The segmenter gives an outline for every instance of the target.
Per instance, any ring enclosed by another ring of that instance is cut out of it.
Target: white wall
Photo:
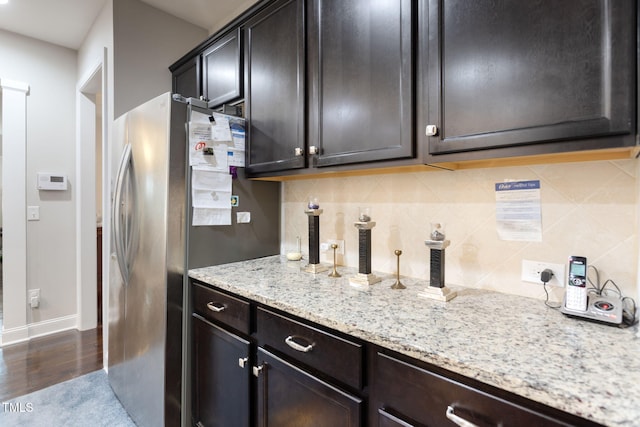
[[[24,306],[29,324],[49,324],[58,321],[65,325],[72,323],[76,311],[75,270],[75,228],[74,191],[76,180],[74,168],[75,156],[75,113],[76,51],[0,30],[0,74],[2,78],[25,82],[31,88],[27,100],[27,128],[26,205],[40,206],[40,221],[27,222],[27,289],[39,288],[41,292],[41,304],[39,309],[33,310]],[[43,192],[36,189],[36,172],[53,172],[67,175],[69,180],[69,190],[62,192]],[[4,301],[5,306],[10,303],[24,305],[24,301]],[[12,286],[9,282],[3,286]]]
[[[41,307],[35,311],[25,306],[26,294],[14,301],[6,300],[5,305],[24,306],[26,324],[15,325],[28,330],[27,337],[76,326],[81,305],[78,301],[83,284],[77,279],[84,276],[83,267],[76,262],[76,252],[84,250],[80,246],[85,239],[78,238],[77,225],[87,206],[95,207],[95,196],[101,192],[95,189],[87,200],[75,200],[82,176],[76,177],[76,135],[77,130],[76,115],[78,90],[97,66],[102,66],[105,110],[103,120],[106,129],[102,134],[106,154],[103,165],[110,164],[111,128],[114,117],[114,94],[119,93],[118,109],[121,113],[171,88],[170,65],[208,36],[205,30],[135,0],[109,0],[94,23],[79,52],[0,30],[0,76],[5,79],[23,82],[29,85],[30,91],[27,101],[27,126],[26,205],[40,207],[40,221],[27,223],[27,289],[41,289]],[[52,172],[68,175],[70,187],[66,192],[39,192],[36,187],[36,172]],[[102,193],[102,205],[110,206],[110,177],[106,178]],[[114,49],[114,30],[117,35],[118,46]],[[105,229],[105,241],[108,246],[109,232]],[[105,254],[107,270],[109,250]],[[84,168],[78,167],[81,175],[85,173]],[[114,9],[119,12],[114,20]]]
[[[206,30],[154,8],[137,0],[114,0],[114,75],[115,79],[114,112],[116,118],[131,109],[163,93],[171,90],[171,75],[168,67],[206,38],[207,34]]]
[[[109,176],[102,175],[109,158],[107,148],[110,144],[111,134],[108,124],[113,120],[113,31],[113,2],[109,0],[105,4],[85,38],[78,52],[78,62],[77,103],[79,122],[77,126],[80,140],[77,148],[79,156],[86,161],[77,163],[77,172],[85,185],[77,209],[79,218],[78,227],[80,231],[78,238],[79,251],[77,257],[80,263],[76,279],[79,292],[78,309],[81,318],[77,326],[82,329],[94,327],[98,316],[94,311],[96,294],[84,282],[91,281],[90,286],[95,287],[96,252],[95,235],[96,216],[100,216],[104,225],[103,235],[109,236],[109,217],[104,215],[102,207],[109,206],[109,192],[104,190],[110,187]],[[107,238],[102,239],[102,289],[103,301],[102,314],[103,324],[107,323],[108,301],[107,295],[108,287],[109,243]],[[108,353],[108,327],[103,329],[103,352],[106,360]],[[80,92],[87,92],[98,95],[92,100]],[[89,230],[90,235],[84,236],[82,230]]]
[[[118,164],[121,147],[115,147],[113,132],[114,118],[159,94],[171,90],[171,77],[168,67],[205,38],[207,34],[204,30],[135,0],[108,0],[78,52],[78,86],[85,84],[98,63],[103,62],[103,85],[102,98],[104,105],[102,120],[104,131],[96,137],[96,143],[102,135],[102,153],[95,153],[95,160],[102,160],[103,174],[103,185],[101,189],[95,189],[96,195],[101,198],[104,209],[102,221],[103,227],[103,318],[106,325],[108,319],[110,260],[110,209],[114,175],[113,166]],[[94,208],[95,198],[87,197],[80,201],[79,213],[85,222],[92,219],[83,217]],[[103,328],[105,367],[108,356],[108,328]],[[95,171],[80,167],[82,177],[88,180]],[[119,103],[115,100],[117,92]]]

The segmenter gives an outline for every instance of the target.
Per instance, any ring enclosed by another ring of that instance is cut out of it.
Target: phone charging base
[[[583,311],[567,308],[564,300],[560,309],[563,314],[584,319],[618,325],[622,323],[623,317],[623,304],[621,298],[612,296],[606,296],[588,293],[587,309]]]

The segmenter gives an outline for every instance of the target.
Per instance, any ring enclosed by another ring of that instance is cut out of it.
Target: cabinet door
[[[172,71],[172,89],[173,93],[179,94],[185,97],[199,98],[201,94],[200,77],[200,57],[196,57],[189,60]]]
[[[310,82],[309,115],[309,146],[320,148],[315,165],[323,166],[414,157],[413,94],[413,32],[414,2],[410,0],[345,0],[338,2],[322,0],[310,0],[308,13],[309,41],[308,57]]]
[[[242,68],[241,29],[238,28],[216,42],[202,53],[203,75],[203,94],[205,98],[209,100],[211,109],[224,103],[232,101],[242,96]]]
[[[362,400],[344,392],[324,382],[264,350],[259,347],[258,352],[258,366],[262,368],[258,374],[257,425],[264,427],[355,427],[361,425]]]
[[[193,425],[214,426],[224,427],[229,426],[248,426],[250,417],[250,370],[249,357],[250,343],[211,324],[196,316],[193,316],[193,335],[192,408]]]
[[[428,121],[423,123],[419,133],[424,137],[427,125],[436,125],[438,134],[429,138],[429,153],[448,153],[502,147],[519,147],[539,143],[548,143],[537,148],[537,153],[564,151],[563,145],[576,149],[599,148],[634,144],[635,124],[636,2],[631,0],[610,1],[588,0],[523,2],[519,0],[496,1],[492,0],[430,0],[421,17],[422,39],[421,54],[422,82],[428,80],[422,91],[422,100],[428,104]]]
[[[303,0],[286,0],[276,2],[265,11],[246,24],[245,37],[245,113],[248,120],[247,137],[247,155],[246,168],[249,173],[286,170],[305,167],[305,117],[304,50],[305,41],[303,15]]]

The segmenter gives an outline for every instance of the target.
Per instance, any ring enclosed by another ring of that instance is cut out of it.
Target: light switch
[[[40,219],[39,210],[39,206],[28,206],[27,209],[27,220],[30,221],[39,221]]]

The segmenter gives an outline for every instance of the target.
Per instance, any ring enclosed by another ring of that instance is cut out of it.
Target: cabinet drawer
[[[362,388],[363,368],[363,348],[361,344],[352,342],[305,324],[293,320],[259,307],[257,311],[257,333],[261,346],[274,349],[293,358],[310,367],[322,372],[343,383],[358,390]]]
[[[231,296],[193,282],[193,311],[208,320],[220,322],[225,324],[241,332],[248,335],[250,331],[250,304],[246,302]]]
[[[374,398],[372,404],[378,406],[379,425],[394,426],[453,425],[450,420],[456,417],[469,421],[473,425],[523,426],[527,425],[544,426],[595,425],[586,420],[564,414],[573,418],[567,421],[554,418],[527,407],[511,402],[419,367],[378,352],[375,357],[374,382]]]

